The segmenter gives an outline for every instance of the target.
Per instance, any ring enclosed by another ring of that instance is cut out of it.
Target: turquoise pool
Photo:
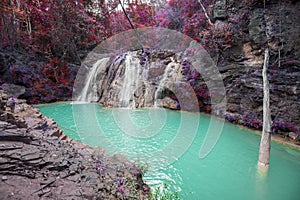
[[[42,113],[54,119],[71,138],[82,141],[93,146],[103,146],[110,154],[120,153],[148,168],[144,178],[145,182],[154,187],[159,186],[165,183],[169,186],[170,191],[177,191],[182,198],[189,200],[198,199],[210,200],[223,199],[233,200],[237,199],[252,200],[256,199],[267,200],[298,200],[300,196],[300,151],[272,142],[270,167],[267,176],[260,175],[257,171],[257,164],[260,136],[249,130],[241,128],[229,123],[225,123],[220,137],[213,149],[204,159],[199,159],[199,150],[204,140],[211,120],[219,120],[212,117],[200,114],[174,111],[162,109],[105,109],[95,104],[82,104],[58,103],[38,106]],[[164,149],[167,149],[165,154]]]

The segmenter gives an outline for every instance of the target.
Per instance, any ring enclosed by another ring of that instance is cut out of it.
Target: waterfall
[[[120,99],[119,103],[120,107],[130,107],[135,108],[136,106],[135,98],[134,94],[136,90],[138,87],[141,76],[140,78],[141,67],[139,59],[134,59],[132,55],[127,53],[125,61],[125,68],[124,79],[122,87],[120,93]]]
[[[77,99],[77,101],[82,102],[89,102],[96,101],[98,100],[97,89],[98,88],[97,83],[97,76],[99,72],[99,71],[105,69],[107,64],[109,60],[109,58],[103,58],[99,60],[92,66],[92,67],[89,72],[84,83],[84,86],[80,94]]]
[[[154,52],[153,55],[149,55],[141,51],[134,51],[122,54],[116,58],[109,64],[110,58],[103,58],[97,61],[89,70],[89,71],[84,78],[82,89],[78,89],[79,93],[74,99],[80,102],[97,102],[101,103],[106,107],[121,107],[136,108],[160,106],[157,100],[163,99],[161,94],[165,88],[169,88],[172,91],[173,84],[181,80],[182,79],[181,66],[178,61],[175,61],[173,53],[169,55],[165,52]]]
[[[174,82],[174,81],[178,75],[177,76],[176,72],[180,66],[181,65],[176,64],[172,58],[171,61],[166,67],[163,74],[162,78],[160,80],[154,95],[154,107],[158,107],[157,100],[159,99],[159,95],[168,84],[168,82]]]

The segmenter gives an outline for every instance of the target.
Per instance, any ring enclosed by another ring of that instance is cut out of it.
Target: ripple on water
[[[80,134],[81,140],[91,145],[105,147],[110,153],[121,153],[138,162],[149,167],[143,179],[153,187],[166,183],[169,187],[171,191],[179,191],[181,196],[188,200],[199,199],[213,200],[218,199],[240,199],[251,200],[255,199],[272,200],[282,199],[291,200],[295,200],[299,198],[300,173],[300,152],[285,146],[276,143],[272,143],[271,154],[271,162],[268,175],[265,178],[258,174],[256,169],[260,136],[251,131],[243,129],[231,124],[225,123],[221,136],[211,153],[203,159],[198,158],[199,150],[209,127],[210,116],[201,115],[196,136],[187,151],[179,158],[174,158],[174,162],[167,166],[164,164],[167,158],[162,155],[154,158],[148,157],[152,153],[162,149],[172,142],[174,138],[178,137],[178,130],[181,125],[181,121],[182,117],[186,117],[189,121],[198,120],[198,114],[155,109],[155,112],[162,112],[165,116],[162,127],[154,134],[147,138],[142,138],[138,137],[139,132],[134,135],[126,133],[116,122],[112,113],[115,109],[104,109],[100,106],[94,105],[78,104],[76,112],[79,118],[86,116],[84,112],[86,108],[90,111],[95,112],[97,117],[96,121],[102,129],[92,131],[88,134]],[[76,126],[74,122],[73,115],[72,104],[52,104],[39,106],[42,113],[52,118],[62,127],[66,127],[65,131],[73,138],[80,139],[79,135],[75,132]],[[123,109],[131,115],[131,120],[139,127],[150,126],[154,120],[149,113],[152,109],[139,109],[135,110],[127,109]],[[180,139],[184,145],[189,139],[184,134],[192,134],[187,130]],[[83,125],[89,130],[89,123]],[[154,168],[160,168],[160,170],[151,170]],[[152,166],[154,163],[160,167]]]

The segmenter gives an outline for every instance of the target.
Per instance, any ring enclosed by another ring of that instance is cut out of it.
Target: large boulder
[[[24,94],[26,90],[27,89],[23,86],[13,84],[9,84],[5,83],[1,85],[0,88],[5,91],[6,95],[9,97],[18,97]]]

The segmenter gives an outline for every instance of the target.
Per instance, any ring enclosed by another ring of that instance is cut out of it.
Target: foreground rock
[[[36,109],[20,101],[14,113],[6,106],[7,98],[0,90],[0,105],[1,109],[0,126],[0,199],[147,199],[149,192],[149,187],[143,183],[141,173],[134,164],[130,162],[124,157],[120,155],[110,156],[101,148],[93,148],[76,141],[72,141],[59,130],[56,123],[50,119],[45,117]]]

